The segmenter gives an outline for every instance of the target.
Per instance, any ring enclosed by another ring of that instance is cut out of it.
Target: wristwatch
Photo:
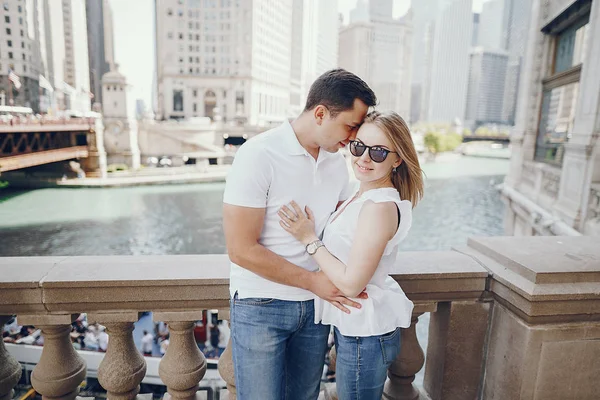
[[[317,239],[317,240],[314,241],[306,245],[306,252],[311,256],[315,254],[318,249],[318,248],[323,247],[325,246],[323,242],[322,241]]]

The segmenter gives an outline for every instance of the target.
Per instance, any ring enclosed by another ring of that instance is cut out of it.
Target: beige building
[[[600,1],[535,0],[533,4],[522,86],[518,99],[516,125],[511,135],[512,155],[510,171],[503,186],[503,194],[507,207],[505,222],[507,234],[522,235],[576,235],[580,233],[600,235],[600,146],[598,141],[600,120]]]
[[[368,21],[364,21],[365,15],[364,4],[359,3],[357,9],[353,13],[353,22],[341,28],[339,34],[339,66],[356,74],[366,81],[375,92],[379,101],[378,108],[396,111],[408,120],[410,116],[410,97],[412,38],[412,25],[408,19],[393,19],[391,12],[384,18],[387,2],[375,2],[371,7]]]
[[[38,78],[41,68],[39,51],[36,40],[35,18],[37,14],[35,7],[27,7],[25,2],[3,2],[0,6],[0,105],[4,104],[8,105],[12,101],[14,105],[31,107],[35,112],[39,110]],[[14,84],[10,84],[11,94],[9,90],[9,82],[7,78],[9,68],[19,77],[21,86],[19,90],[15,89]]]
[[[318,0],[293,0],[291,59],[290,113],[288,117],[294,117],[302,111],[305,105],[308,92],[314,80],[326,71],[338,67],[338,31],[339,17],[337,0],[329,0],[323,3]]]
[[[290,80],[292,20],[292,0],[266,0],[241,1],[233,0],[181,1],[177,0],[156,0],[157,114],[158,119],[178,119],[222,116],[224,120],[257,125],[283,121],[288,112],[290,100]]]

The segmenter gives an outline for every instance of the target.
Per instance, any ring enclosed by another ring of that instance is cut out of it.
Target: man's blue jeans
[[[286,301],[273,299],[253,298],[238,299],[236,294],[231,301],[231,328],[232,348],[237,394],[239,400],[316,400],[319,394],[320,380],[323,371],[329,326],[314,323],[314,301]]]
[[[336,384],[338,399],[343,400],[381,400],[388,369],[400,352],[400,328],[383,335],[364,337],[353,337],[341,335],[337,328],[335,328],[336,360]]]

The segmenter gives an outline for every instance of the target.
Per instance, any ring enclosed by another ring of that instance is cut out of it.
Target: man
[[[309,206],[315,215],[317,232],[321,233],[331,213],[349,196],[347,192],[349,177],[343,156],[338,153],[356,133],[370,106],[376,105],[376,97],[368,85],[355,75],[339,68],[322,74],[311,86],[304,111],[297,119],[257,136],[240,147],[228,176],[224,197],[224,229],[228,253],[232,262],[230,279],[232,348],[237,392],[241,400],[317,399],[330,327],[314,323],[314,295],[349,313],[347,306],[359,308],[359,304],[347,298],[321,273],[303,245],[281,228],[277,212],[281,206],[294,200],[302,207]]]
[[[153,344],[154,340],[154,336],[150,333],[148,331],[144,330],[143,332],[143,336],[141,341],[142,349],[144,356],[152,356]]]

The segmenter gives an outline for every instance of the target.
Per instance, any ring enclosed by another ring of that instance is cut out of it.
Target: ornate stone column
[[[417,400],[420,396],[420,391],[413,383],[415,376],[423,367],[425,360],[424,353],[418,341],[416,333],[416,326],[419,316],[426,312],[434,312],[436,309],[436,303],[427,303],[423,304],[415,304],[410,327],[401,331],[401,350],[399,355],[388,370],[388,380],[385,385],[384,390],[383,399],[390,400]]]
[[[0,400],[11,400],[14,392],[13,387],[19,382],[22,373],[21,366],[17,360],[7,351],[3,341],[0,339]],[[0,315],[0,332],[2,332],[3,325],[10,320],[11,316]]]
[[[41,329],[44,337],[44,344],[42,354],[38,363],[32,372],[31,379],[33,388],[42,395],[43,400],[50,399],[73,400],[77,395],[79,386],[86,376],[86,366],[85,362],[74,349],[69,336],[71,329],[71,324],[80,314],[70,314],[68,315],[19,315],[19,323],[23,325],[33,325]]]
[[[167,387],[168,394],[174,399],[196,399],[199,384],[206,372],[207,364],[204,356],[196,344],[193,333],[194,321],[202,319],[202,311],[191,311],[189,312],[157,312],[153,314],[154,320],[167,322],[169,328],[170,340],[167,351],[159,365],[159,375]]]
[[[97,322],[106,326],[109,339],[107,351],[98,369],[98,381],[107,392],[109,400],[130,400],[136,398],[140,389],[140,383],[146,374],[146,362],[136,347],[133,338],[134,323],[139,319],[140,314],[136,312],[126,312],[122,313],[96,313],[88,314],[88,321]]]
[[[222,378],[227,384],[228,398],[227,400],[235,400],[237,395],[235,383],[234,368],[232,356],[232,342],[231,337],[228,343],[226,349],[219,359],[218,366],[218,370]],[[219,316],[221,319],[228,320],[230,319],[230,314],[229,310],[219,310]]]

